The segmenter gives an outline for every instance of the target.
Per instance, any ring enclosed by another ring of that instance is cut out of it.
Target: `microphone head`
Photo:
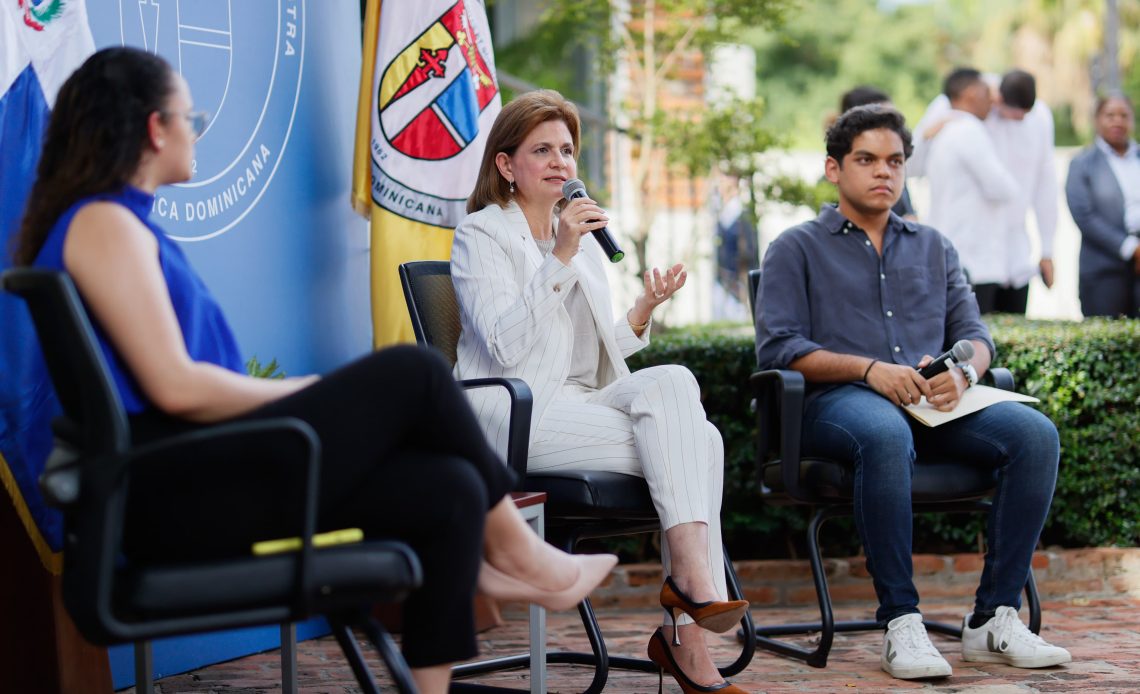
[[[968,361],[974,356],[975,352],[973,344],[968,340],[960,340],[953,345],[951,352],[956,363]]]
[[[579,179],[573,178],[564,182],[562,188],[563,196],[569,201],[575,194],[580,192],[585,196],[585,188],[584,183]]]

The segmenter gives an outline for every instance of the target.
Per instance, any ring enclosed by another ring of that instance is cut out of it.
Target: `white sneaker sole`
[[[892,665],[881,657],[881,668],[894,678],[907,680],[915,679],[949,677],[953,674],[951,666],[947,662],[927,665],[918,665],[906,667]]]
[[[963,661],[1005,664],[1015,667],[1027,669],[1034,669],[1054,666],[1072,662],[1071,654],[1066,652],[1049,655],[1044,655],[1021,657],[986,651],[969,651],[963,650],[962,657]]]

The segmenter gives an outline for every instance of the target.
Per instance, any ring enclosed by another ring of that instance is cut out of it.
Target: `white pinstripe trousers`
[[[714,586],[721,600],[727,599],[720,520],[724,470],[723,442],[720,433],[705,417],[695,376],[684,366],[668,365],[647,368],[620,378],[599,391],[567,385],[548,407],[533,436],[528,457],[528,471],[559,469],[606,470],[645,478],[664,530],[686,522],[704,522],[708,527],[708,562]],[[662,559],[666,576],[671,573],[671,555],[664,531],[662,535]],[[692,623],[687,615],[682,615],[680,624]]]

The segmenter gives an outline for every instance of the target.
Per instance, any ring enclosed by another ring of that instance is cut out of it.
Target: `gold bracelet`
[[[639,332],[645,330],[649,325],[651,319],[647,319],[644,323],[639,324],[635,324],[629,320],[627,313],[627,322],[632,330],[635,332]]]

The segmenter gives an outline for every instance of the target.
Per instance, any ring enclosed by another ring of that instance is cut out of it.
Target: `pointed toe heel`
[[[700,685],[690,679],[681,669],[674,659],[662,630],[659,626],[652,635],[647,648],[647,654],[650,660],[657,665],[659,672],[659,694],[662,690],[663,676],[666,672],[675,679],[684,694],[704,694],[714,692],[718,694],[747,694],[746,691],[726,680],[716,685]]]
[[[676,627],[680,613],[685,613],[704,629],[717,633],[723,633],[732,629],[742,618],[749,607],[749,603],[743,600],[696,602],[678,588],[671,577],[666,578],[660,593],[660,603],[672,616],[674,631],[674,645],[680,645]]]
[[[610,554],[575,555],[578,572],[576,579],[565,589],[552,591],[537,587],[504,573],[485,561],[481,565],[478,580],[478,587],[480,592],[492,598],[527,602],[536,604],[553,611],[570,609],[585,599],[592,590],[605,580],[617,562],[617,556]]]

